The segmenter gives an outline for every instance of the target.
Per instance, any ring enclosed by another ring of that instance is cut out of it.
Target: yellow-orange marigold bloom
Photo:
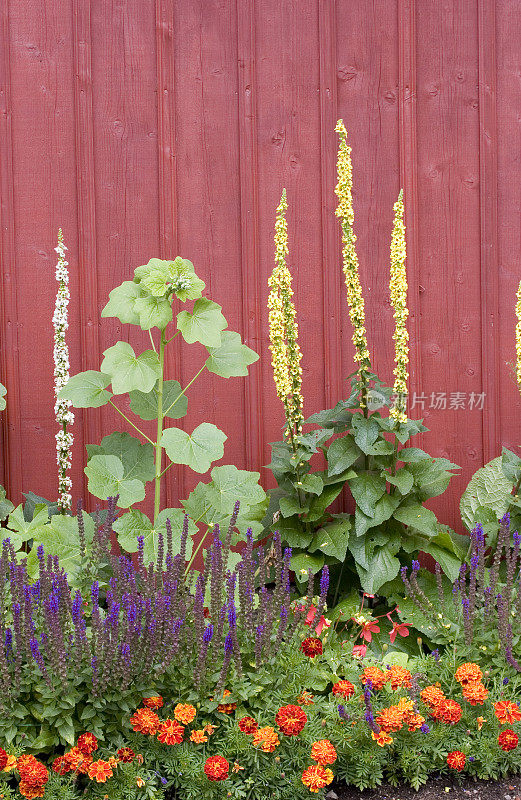
[[[214,724],[206,723],[203,728],[204,732],[208,734],[209,736],[213,734],[217,728],[219,726],[212,725]]]
[[[378,746],[383,747],[386,745],[391,744],[394,740],[388,733],[382,730],[377,735],[373,730],[371,733],[372,739],[376,742]]]
[[[478,716],[477,719],[477,724],[478,730],[481,730],[483,726],[484,723],[487,722],[486,718],[485,718],[482,716]]]
[[[466,762],[466,758],[465,754],[460,751],[453,751],[448,754],[447,759],[447,763],[449,767],[458,771],[462,771],[464,767]]]
[[[407,711],[404,715],[404,722],[407,726],[409,731],[412,732],[420,729],[425,722],[425,718],[421,715],[414,712]]]
[[[494,711],[497,718],[501,724],[514,723],[521,720],[521,712],[517,704],[509,701],[499,701],[494,704]]]
[[[237,707],[237,703],[233,702],[231,703],[221,702],[217,707],[217,711],[222,713],[229,714],[233,713]],[[224,700],[231,695],[231,691],[226,689],[223,693],[223,700]]]
[[[396,706],[390,706],[390,707],[382,709],[375,719],[380,728],[387,733],[399,731],[403,725],[403,712]]]
[[[264,752],[274,752],[275,749],[280,743],[278,735],[274,728],[270,726],[266,726],[257,729],[253,735],[253,745],[259,748]]]
[[[160,742],[164,744],[171,745],[179,744],[183,741],[185,728],[175,720],[167,719],[159,724],[157,737]]]
[[[177,721],[186,725],[191,723],[194,719],[197,713],[196,709],[193,705],[189,704],[177,704],[174,709],[174,716]]]
[[[113,776],[113,771],[111,766],[108,761],[103,760],[94,761],[88,768],[88,774],[91,779],[99,783],[104,782],[109,778]]]
[[[467,662],[458,667],[455,673],[455,678],[460,684],[464,685],[468,683],[475,683],[480,682],[483,676],[482,671],[478,665],[472,662]]]
[[[383,671],[375,666],[371,666],[364,669],[361,675],[360,680],[363,685],[369,680],[371,681],[373,689],[380,690],[389,681],[390,677],[388,673]]]
[[[331,770],[320,765],[313,765],[304,770],[302,777],[302,782],[311,792],[316,793],[321,789],[330,784],[333,780],[333,774]]]
[[[190,740],[197,744],[202,744],[208,741],[208,737],[203,729],[198,729],[192,731],[190,735]]]
[[[145,781],[139,776],[137,776],[136,779],[136,784],[138,788],[143,788],[141,787],[145,786]]]
[[[309,706],[314,704],[314,696],[309,692],[305,690],[299,695],[298,700],[298,704],[305,706]]]
[[[333,764],[337,758],[337,753],[335,748],[331,742],[327,739],[323,739],[314,742],[311,749],[311,758],[320,765],[325,766],[329,764]]]
[[[392,689],[395,690],[402,687],[407,688],[411,688],[412,676],[409,670],[399,665],[392,665],[388,673]]]
[[[147,698],[143,698],[142,705],[147,708],[154,710],[160,709],[164,704],[163,698],[160,696],[152,696]]]
[[[444,693],[438,684],[428,686],[420,692],[420,696],[423,702],[432,709],[434,708],[446,699]]]
[[[463,697],[472,705],[483,705],[488,695],[488,691],[484,685],[480,682],[468,682],[462,686]]]
[[[7,762],[3,770],[5,772],[9,772],[15,768],[17,764],[17,759],[15,755],[9,754],[7,758]]]
[[[133,730],[146,735],[153,735],[157,732],[160,722],[158,715],[150,709],[146,708],[143,708],[138,710],[131,716],[130,720]]]

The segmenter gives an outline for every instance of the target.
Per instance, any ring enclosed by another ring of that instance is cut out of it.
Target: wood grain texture
[[[228,433],[224,462],[260,471],[268,487],[269,442],[279,439],[284,416],[272,382],[267,324],[267,279],[273,267],[275,210],[283,187],[287,187],[290,254],[303,355],[305,415],[347,396],[345,377],[353,370],[351,332],[340,264],[340,238],[335,209],[336,118],[344,118],[353,152],[355,221],[371,353],[376,371],[390,384],[393,370],[393,320],[388,287],[392,207],[400,187],[404,186],[407,223],[411,349],[411,397],[426,397],[411,413],[426,418],[425,449],[461,464],[462,474],[433,506],[443,520],[458,527],[458,499],[472,472],[504,445],[518,447],[521,401],[509,367],[514,358],[514,308],[521,244],[521,84],[519,78],[520,5],[509,0],[457,4],[423,0],[300,0],[97,0],[93,4],[72,0],[13,0],[0,6],[0,380],[9,387],[9,412],[2,414],[0,478],[17,502],[23,488],[52,497],[56,490],[52,377],[52,316],[56,286],[54,271],[57,227],[63,227],[71,266],[71,325],[69,331],[72,371],[99,366],[103,350],[122,338],[141,351],[149,346],[147,334],[99,316],[111,289],[153,256],[190,258],[230,323],[261,356],[246,381],[205,376],[190,390],[187,431],[208,419]],[[77,415],[74,461],[75,497],[83,493],[84,444],[126,424],[109,409]],[[168,357],[167,373],[188,382],[207,355],[203,347],[176,346]],[[169,471],[164,502],[175,505],[200,478],[182,469]],[[466,408],[431,408],[432,393],[465,394]],[[484,410],[467,408],[470,392],[486,394]]]

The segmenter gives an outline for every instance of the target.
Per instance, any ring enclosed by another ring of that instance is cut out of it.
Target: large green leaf
[[[443,571],[448,577],[451,582],[455,581],[459,574],[460,567],[466,555],[468,545],[468,541],[467,537],[459,536],[448,528],[444,528],[424,545],[423,551],[430,554],[440,565]]]
[[[279,518],[272,526],[273,531],[279,530],[281,536],[281,540],[287,545],[292,548],[297,548],[306,549],[309,545],[313,537],[313,533],[305,530],[302,522],[297,515],[285,519]]]
[[[151,259],[147,264],[139,267],[135,271],[135,280],[141,283],[153,296],[164,297],[170,289],[183,302],[189,299],[196,299],[200,297],[205,287],[204,282],[196,276],[192,262],[179,256],[172,261],[163,260],[155,258]]]
[[[121,341],[104,351],[104,359],[102,363],[102,372],[110,376],[114,394],[120,394],[136,390],[146,393],[151,391],[160,375],[161,370],[158,355],[154,350],[148,350],[137,357],[130,344]]]
[[[2,486],[0,486],[0,521],[5,520],[14,509],[14,505],[11,501],[7,499],[6,494],[5,488]]]
[[[221,459],[224,454],[224,446],[227,436],[213,424],[207,423],[202,423],[190,434],[180,429],[172,427],[163,431],[161,443],[171,461],[176,464],[185,464],[198,473],[204,473],[208,471],[212,462]]]
[[[99,498],[104,499],[111,496],[119,495],[118,506],[125,508],[144,499],[145,495],[145,485],[140,479],[124,479],[124,468],[120,459],[113,455],[95,455],[89,461],[84,471],[88,478],[88,489],[90,493]]]
[[[238,333],[230,331],[223,331],[220,347],[206,347],[210,355],[206,362],[206,366],[209,371],[225,378],[241,376],[245,376],[249,373],[247,367],[257,361],[260,356],[241,342],[241,338]]]
[[[317,521],[323,516],[326,510],[341,492],[345,483],[341,481],[325,485],[320,495],[312,498],[309,511],[307,515],[307,520],[312,522]]]
[[[113,528],[117,532],[119,545],[128,552],[132,553],[137,552],[138,548],[137,536],[144,536],[144,563],[157,562],[158,552],[159,534],[163,534],[163,541],[166,547],[166,520],[170,519],[172,530],[173,552],[174,556],[179,553],[185,513],[183,509],[175,508],[170,508],[161,510],[154,527],[148,517],[140,511],[133,510],[123,515],[114,523]],[[197,527],[193,520],[189,519],[189,534],[187,542],[187,557],[190,558],[192,551],[192,538],[198,531]]]
[[[414,482],[417,488],[417,495],[421,501],[437,496],[445,491],[453,475],[451,472],[444,468],[447,463],[446,459],[429,459],[409,464],[408,470],[414,477]]]
[[[470,531],[479,520],[476,516],[476,512],[480,506],[492,509],[498,519],[506,512],[512,499],[511,494],[513,487],[513,482],[506,477],[502,468],[502,457],[497,457],[475,472],[461,498],[460,507],[463,522]]]
[[[375,513],[375,506],[378,501],[386,491],[386,482],[384,478],[370,473],[363,473],[349,480],[349,487],[352,493],[356,503],[363,513],[372,518]]]
[[[396,486],[402,495],[406,495],[411,491],[414,481],[413,475],[411,473],[408,469],[404,467],[397,470],[394,476],[384,471],[380,474],[390,483]]]
[[[65,400],[69,400],[75,408],[86,408],[90,407],[95,408],[103,406],[109,401],[112,396],[111,392],[106,390],[111,381],[111,375],[92,370],[88,370],[77,374],[69,378],[67,384],[63,387],[59,393],[59,398]]]
[[[144,293],[138,284],[132,281],[125,281],[119,286],[113,289],[110,293],[108,302],[102,311],[101,317],[116,317],[123,323],[133,324],[135,325],[139,324],[139,316],[135,309],[135,303]]]
[[[353,415],[352,421],[353,435],[356,443],[364,453],[368,454],[378,437],[379,433],[379,426],[376,420],[372,417],[366,418],[361,414],[358,413]]]
[[[412,502],[404,505],[396,509],[394,513],[394,518],[402,523],[423,533],[434,537],[438,533],[439,528],[436,516],[431,510],[427,509],[420,503]]]
[[[6,401],[5,396],[7,392],[7,391],[6,387],[2,384],[0,382],[0,411],[5,410],[6,406]]]
[[[292,556],[290,564],[291,568],[295,573],[298,580],[302,582],[307,580],[309,571],[312,571],[315,576],[320,572],[324,564],[324,557],[320,554],[312,555],[305,553],[299,553]]]
[[[357,506],[355,510],[355,532],[357,536],[361,536],[371,528],[379,525],[390,518],[399,504],[401,499],[400,494],[390,495],[386,493],[375,503],[374,512],[372,517],[367,515]]]
[[[149,294],[144,294],[135,301],[135,310],[139,317],[139,325],[144,330],[149,330],[154,327],[164,329],[173,320],[173,314],[171,305],[168,299],[163,297],[156,297]]]
[[[36,506],[32,521],[26,521],[24,514],[23,507],[21,504],[10,513],[6,533],[10,539],[16,551],[21,547],[22,543],[34,538],[36,531],[49,522],[48,507],[42,504]]]
[[[77,518],[64,515],[54,515],[49,522],[32,529],[33,545],[28,557],[28,568],[30,576],[34,578],[38,572],[37,546],[41,544],[47,554],[58,556],[60,560],[60,565],[68,574],[72,580],[79,576],[81,568],[81,552]],[[92,543],[95,524],[91,517],[83,514],[83,519],[87,546]],[[44,513],[47,517],[47,509]]]
[[[351,525],[351,518],[347,515],[339,515],[331,522],[325,525],[317,530],[308,549],[312,553],[318,550],[327,555],[336,558],[339,562],[343,562],[345,558],[347,550]]]
[[[104,437],[99,445],[87,445],[86,447],[89,459],[96,455],[109,455],[116,456],[121,460],[124,470],[123,478],[127,480],[136,478],[145,483],[154,479],[155,475],[154,458],[154,449],[150,443],[142,443],[136,438],[126,432],[116,432]]]
[[[182,310],[177,316],[177,326],[186,342],[190,344],[195,342],[199,342],[208,347],[219,347],[221,343],[221,332],[227,327],[227,322],[221,311],[222,307],[216,303],[206,298],[200,298],[195,302],[192,313]]]
[[[174,419],[178,419],[186,416],[188,405],[188,400],[185,394],[182,394],[182,390],[180,382],[173,380],[163,382],[163,397],[162,402],[163,414],[167,417]],[[151,392],[145,393],[137,390],[130,392],[130,407],[133,412],[142,419],[148,421],[157,419],[158,401],[158,386],[157,382]]]
[[[521,458],[511,451],[504,447],[503,446],[502,455],[502,468],[506,478],[514,483],[516,483],[519,478],[521,470]]]
[[[351,466],[357,459],[361,453],[360,449],[355,442],[351,435],[347,435],[335,440],[329,447],[327,452],[328,468],[328,476],[333,477],[343,472]]]
[[[400,569],[400,561],[394,556],[399,548],[399,541],[397,542],[390,542],[380,547],[375,548],[367,569],[363,567],[356,561],[356,567],[359,575],[363,590],[369,594],[373,594],[377,593],[381,586],[396,577]]]

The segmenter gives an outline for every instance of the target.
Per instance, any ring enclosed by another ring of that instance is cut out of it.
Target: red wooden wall
[[[462,465],[462,474],[436,506],[445,522],[457,523],[459,496],[472,472],[506,445],[515,449],[519,441],[521,407],[508,363],[514,360],[514,296],[521,273],[521,67],[521,0],[116,0],[3,0],[0,11],[1,381],[8,386],[8,412],[3,414],[0,479],[16,502],[29,489],[47,496],[56,494],[52,381],[52,316],[56,286],[54,276],[56,233],[61,225],[69,251],[72,290],[70,342],[72,371],[99,367],[101,351],[129,333],[128,327],[99,317],[110,290],[152,256],[191,258],[231,323],[262,356],[247,380],[204,377],[191,395],[188,428],[208,419],[229,433],[224,462],[256,469],[269,462],[269,442],[278,438],[283,416],[274,393],[267,342],[266,283],[273,264],[274,213],[283,185],[288,190],[291,256],[303,354],[305,409],[309,414],[347,395],[344,376],[352,371],[351,335],[342,283],[334,193],[337,117],[344,118],[353,149],[356,223],[371,347],[377,371],[388,381],[392,378],[392,316],[388,300],[388,258],[393,202],[403,184],[407,207],[413,391],[427,395],[425,447]],[[74,465],[75,495],[83,494],[84,445],[121,426],[110,411],[77,413]],[[484,409],[430,410],[431,392],[486,393]],[[193,347],[172,357],[169,369],[186,382],[196,371],[203,354]],[[177,472],[168,479],[166,503],[186,496],[198,477]]]

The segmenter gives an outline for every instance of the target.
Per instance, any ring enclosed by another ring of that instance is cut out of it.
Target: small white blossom
[[[70,409],[72,405],[70,401],[59,399],[58,395],[69,379],[69,353],[66,341],[66,332],[68,328],[68,307],[70,298],[68,264],[65,258],[66,247],[63,242],[62,229],[58,231],[58,246],[54,249],[58,254],[58,262],[56,266],[56,279],[59,284],[53,318],[54,336],[54,380],[56,400],[54,408],[57,422],[60,428],[56,436],[56,443],[59,483],[58,490],[59,494],[58,505],[62,511],[70,511],[72,500],[70,492],[73,483],[67,473],[71,466],[72,460],[71,448],[73,443],[73,435],[67,431],[67,426],[72,424],[74,420],[74,414]]]

